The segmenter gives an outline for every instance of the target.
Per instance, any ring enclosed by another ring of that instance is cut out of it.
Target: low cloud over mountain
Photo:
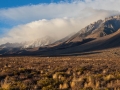
[[[119,14],[119,7],[120,1],[108,0],[83,0],[85,1],[78,0],[74,0],[74,1],[70,3],[64,2],[47,4],[31,5],[19,7],[3,9],[0,9],[0,22],[4,22],[7,26],[9,24],[13,26],[12,28],[5,28],[8,29],[0,39],[0,44],[2,44],[8,42],[13,42],[11,43],[18,42],[29,41],[34,40],[47,36],[51,36],[55,38],[60,39],[74,32],[76,32],[90,23],[100,19],[104,19],[106,17]],[[5,29],[0,29],[3,30]],[[112,4],[112,8],[111,6]]]

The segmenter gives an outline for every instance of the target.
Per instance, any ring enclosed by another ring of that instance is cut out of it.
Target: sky
[[[92,23],[100,19],[103,19],[110,16],[115,15],[119,15],[120,13],[120,0],[0,0],[0,44],[3,44],[9,42],[11,43],[29,41],[34,40],[48,36],[58,39],[64,38],[66,36],[79,31],[80,30],[91,23]]]
[[[32,4],[36,5],[41,3],[48,3],[49,4],[49,3],[58,3],[62,1],[65,1],[65,0],[0,0],[0,2],[1,4],[0,4],[0,8],[18,7],[19,6],[31,5]],[[67,1],[67,0],[66,0]],[[69,1],[70,1],[70,0]]]

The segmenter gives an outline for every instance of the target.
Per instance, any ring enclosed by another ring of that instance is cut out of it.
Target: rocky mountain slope
[[[28,41],[23,42],[19,43],[8,43],[10,42],[0,45],[1,50],[3,48],[31,48],[40,47],[51,44],[56,41],[54,38],[47,36],[46,37],[40,38],[36,40]]]
[[[0,54],[13,53],[15,53],[22,50],[33,48],[35,48],[35,50],[38,50],[40,46],[41,47],[51,44],[56,41],[54,38],[47,36],[36,40],[23,42],[19,43],[8,43],[0,45]]]
[[[23,42],[23,46],[21,47],[26,48],[30,48],[41,47],[54,43],[56,40],[53,38],[49,36],[47,36],[36,40],[25,42]]]
[[[44,52],[40,52],[40,54],[50,54],[52,50],[52,54],[55,55],[64,54],[80,52],[90,51],[95,50],[111,48],[118,47],[120,46],[120,29],[119,31],[120,27],[120,15],[117,16],[112,16],[108,18],[105,18],[105,20],[97,20],[99,21],[95,22],[94,23],[89,25],[82,29],[77,33],[61,44],[55,47],[46,49],[45,50]]]
[[[105,20],[98,20],[98,21],[91,24],[82,29],[78,32],[70,37],[68,37],[53,43],[48,41],[44,43],[44,41],[41,41],[40,45],[39,42],[33,43],[34,42],[24,45],[25,48],[29,46],[30,47],[34,49],[30,50],[26,49],[19,50],[16,52],[14,52],[14,54],[25,55],[40,55],[44,56],[49,55],[65,55],[75,53],[91,51],[104,49],[111,48],[119,47],[120,45],[120,39],[119,41],[120,35],[120,15],[116,16],[112,16],[108,18],[105,18]],[[37,46],[41,47],[36,50],[34,47],[37,47]],[[9,53],[10,52],[6,53],[9,54]],[[48,45],[49,44],[51,45]]]
[[[98,38],[111,34],[117,31],[120,27],[120,15],[116,16],[112,16],[108,18],[105,18],[105,20],[98,20],[98,21],[91,24],[82,29],[77,33],[71,37],[71,38],[66,41],[66,43],[73,42],[78,42],[84,40],[82,39],[91,38],[96,38],[94,39]]]

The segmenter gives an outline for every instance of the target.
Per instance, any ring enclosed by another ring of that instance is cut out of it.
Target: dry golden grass
[[[9,81],[8,82],[8,77],[7,77],[2,81],[1,82],[1,88],[6,89],[6,90],[10,89],[10,85],[11,85]]]
[[[88,57],[74,56],[71,56],[67,57],[1,57],[0,60],[0,90],[47,90],[120,90],[120,59],[115,58],[109,59],[110,58]]]

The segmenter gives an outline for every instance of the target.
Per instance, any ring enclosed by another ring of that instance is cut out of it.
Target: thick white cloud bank
[[[3,9],[0,10],[0,20],[2,21],[6,21],[9,23],[18,23],[21,25],[15,26],[11,29],[1,38],[0,39],[0,44],[2,44],[8,42],[17,42],[28,41],[32,40],[46,36],[51,36],[58,39],[62,38],[74,32],[76,32],[80,30],[82,28],[91,23],[100,19],[104,19],[106,17],[119,14],[120,2],[119,0],[85,0],[84,2],[80,0],[75,0],[71,3],[64,3],[66,2],[59,3],[43,4],[35,5],[31,5],[20,7],[13,8]],[[22,24],[25,23],[27,24]]]

